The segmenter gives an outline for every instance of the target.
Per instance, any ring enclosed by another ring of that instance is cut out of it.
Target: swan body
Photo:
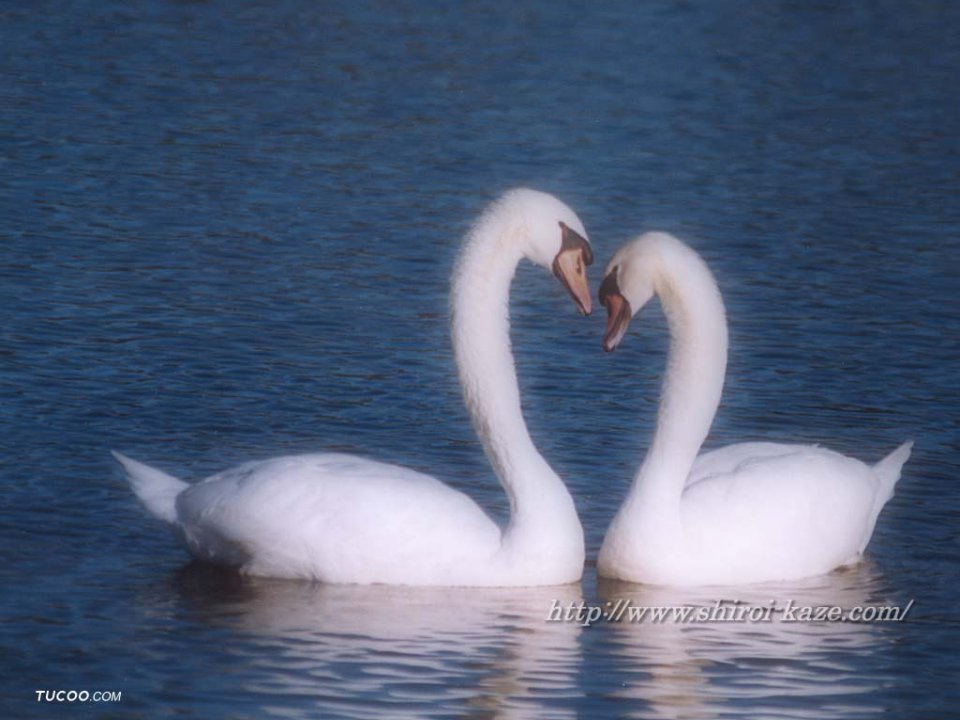
[[[135,493],[150,513],[174,526],[196,558],[235,567],[250,575],[307,579],[333,583],[470,586],[524,586],[566,584],[580,579],[584,558],[583,532],[569,491],[533,445],[522,416],[517,382],[509,342],[508,293],[517,264],[524,258],[553,269],[584,314],[591,312],[585,269],[593,257],[582,224],[573,211],[552,196],[525,188],[508,192],[490,206],[467,233],[453,275],[451,299],[454,352],[466,404],[492,466],[510,498],[511,518],[502,529],[470,498],[434,478],[411,469],[339,453],[305,454],[243,464],[191,485],[115,452]]]
[[[604,346],[610,352],[620,343],[632,316],[657,294],[670,327],[671,344],[654,439],[622,505],[607,532],[598,559],[598,572],[603,577],[662,585],[735,584],[804,578],[857,562],[867,546],[882,508],[891,497],[913,443],[905,443],[874,466],[818,446],[758,442],[736,444],[698,455],[718,406],[725,374],[728,336],[723,302],[712,274],[699,256],[679,240],[665,233],[646,233],[617,252],[609,265],[599,295],[609,314]]]

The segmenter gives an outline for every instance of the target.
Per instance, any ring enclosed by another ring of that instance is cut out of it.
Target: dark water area
[[[292,0],[268,4],[242,2],[30,3],[0,8],[0,609],[0,713],[5,717],[668,717],[672,718],[945,717],[960,713],[960,533],[960,292],[960,123],[956,109],[960,7],[951,2],[748,2],[315,3]],[[872,463],[910,437],[917,443],[860,567],[798,584],[694,592],[598,583],[592,560],[652,433],[667,339],[661,313],[645,310],[616,354],[601,353],[602,312],[580,319],[548,273],[522,266],[512,294],[513,339],[528,425],[538,446],[571,488],[587,534],[588,566],[579,587],[509,590],[357,588],[250,579],[192,564],[167,530],[139,507],[108,453],[113,447],[191,481],[247,460],[307,451],[341,450],[413,467],[446,480],[502,519],[507,502],[483,456],[460,400],[448,336],[448,280],[459,239],[475,214],[502,190],[519,184],[554,192],[579,213],[595,246],[594,289],[613,250],[644,229],[669,229],[697,248],[719,278],[732,328],[727,385],[707,446],[757,439],[820,443]],[[624,602],[657,606],[743,602],[913,606],[903,622],[706,623],[548,622],[553,604]],[[119,702],[37,702],[38,689],[122,693]]]

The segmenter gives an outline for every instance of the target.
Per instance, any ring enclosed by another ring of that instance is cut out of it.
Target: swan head
[[[584,235],[573,229],[563,221],[558,221],[561,238],[561,246],[550,266],[552,271],[568,291],[582,315],[589,315],[592,311],[592,306],[586,269],[593,261],[592,250]]]
[[[586,269],[593,261],[593,252],[582,223],[576,214],[566,205],[552,195],[524,188],[509,191],[501,201],[513,210],[518,225],[522,230],[523,255],[532,262],[550,270],[564,286],[574,301],[581,314],[588,315],[593,312]]]
[[[663,247],[677,241],[665,233],[651,232],[642,235],[619,249],[608,264],[599,292],[599,300],[607,312],[607,323],[603,341],[603,349],[609,353],[616,349],[624,336],[630,321],[654,296],[659,273],[659,254]]]

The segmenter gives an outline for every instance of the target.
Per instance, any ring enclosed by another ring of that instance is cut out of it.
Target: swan
[[[870,539],[880,511],[890,498],[913,443],[907,442],[873,466],[818,446],[756,442],[736,444],[698,455],[718,407],[726,369],[728,338],[724,306],[716,281],[702,259],[688,246],[668,233],[649,232],[620,248],[609,263],[600,290],[600,300],[609,314],[603,344],[608,353],[620,344],[630,320],[655,294],[659,297],[670,331],[668,366],[663,384],[656,429],[649,450],[605,536],[598,559],[599,576],[658,585],[727,585],[801,579],[858,562]]]
[[[304,454],[242,464],[191,485],[114,451],[135,494],[150,513],[172,525],[196,558],[237,568],[246,575],[304,579],[339,584],[379,584],[429,586],[527,586],[568,584],[580,580],[584,561],[583,531],[572,499],[563,482],[535,448],[524,421],[509,338],[509,290],[517,265],[524,258],[554,271],[584,316],[592,311],[585,267],[592,263],[592,251],[581,221],[571,209],[551,195],[525,188],[508,191],[487,208],[466,233],[451,279],[452,339],[464,400],[487,456],[510,501],[511,518],[502,530],[471,498],[432,477],[407,468],[340,453]]]

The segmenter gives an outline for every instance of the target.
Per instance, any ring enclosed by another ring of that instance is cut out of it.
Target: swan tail
[[[874,503],[865,531],[856,555],[844,564],[851,565],[859,561],[866,549],[872,536],[879,516],[884,506],[894,496],[894,488],[900,477],[903,465],[909,457],[913,446],[913,440],[904,443],[872,467],[873,472],[878,481],[878,485]]]
[[[902,467],[910,456],[913,445],[913,440],[904,443],[872,467],[873,471],[880,481],[881,492],[879,493],[880,507],[888,501],[894,494],[894,488],[901,475]]]
[[[115,459],[121,464],[131,487],[141,502],[152,515],[171,524],[177,524],[176,498],[189,484],[156,469],[127,457],[116,451],[111,451]]]

